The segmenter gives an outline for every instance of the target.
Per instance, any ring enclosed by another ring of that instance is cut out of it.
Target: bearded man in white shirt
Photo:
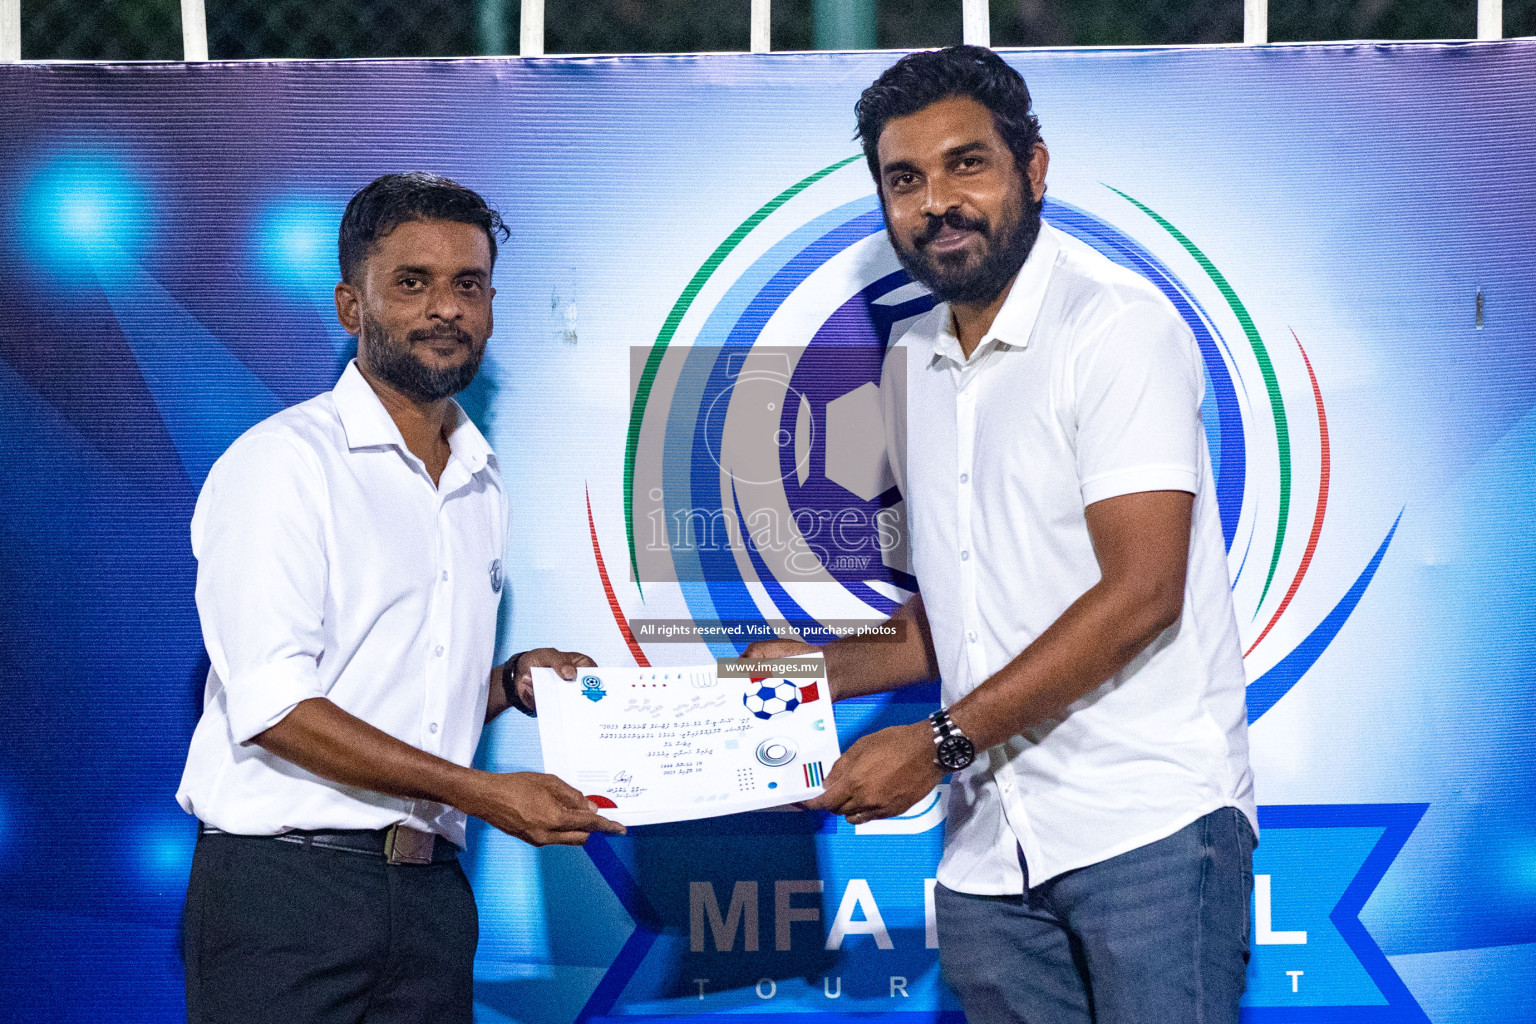
[[[1142,1024],[1153,1021],[1237,1022],[1245,978],[1256,819],[1246,740],[1245,680],[1200,406],[1205,387],[1198,346],[1172,306],[1151,284],[1041,222],[1048,157],[1023,79],[990,50],[965,46],[904,57],[861,95],[856,117],[893,246],[906,271],[943,300],[890,348],[883,381],[888,449],[907,505],[914,574],[921,589],[895,616],[909,626],[902,644],[848,638],[824,647],[834,700],[941,677],[944,707],[927,721],[885,729],[855,742],[828,774],[825,794],[809,804],[863,822],[903,813],[950,773],[945,844],[935,895],[941,969],[973,1024]],[[806,647],[777,641],[753,646],[750,657],[784,656]]]
[[[509,707],[532,713],[531,668],[549,666],[571,679],[591,658],[544,647],[492,668],[508,510],[495,455],[452,397],[473,380],[492,329],[492,275],[501,220],[478,194],[443,177],[416,173],[381,177],[352,197],[342,220],[336,310],[359,349],[334,390],[278,414],[247,431],[214,465],[199,497],[190,532],[198,561],[197,602],[211,670],[177,800],[202,821],[182,924],[189,1021],[288,1023],[470,1022],[478,923],[472,892],[457,859],[468,813],[531,844],[582,844],[592,831],[622,833],[622,827],[595,814],[580,793],[551,776],[533,773],[494,774],[469,768],[484,724]]]

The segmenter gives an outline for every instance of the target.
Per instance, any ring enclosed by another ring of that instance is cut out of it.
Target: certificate
[[[567,681],[550,669],[532,670],[545,769],[582,792],[610,818],[626,825],[679,821],[773,807],[808,799],[821,794],[823,777],[840,754],[823,659],[816,657],[776,663],[787,676],[721,677],[715,665],[678,668],[592,668]]]

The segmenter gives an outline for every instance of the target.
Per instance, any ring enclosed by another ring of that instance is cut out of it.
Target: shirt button
[[[435,734],[437,733],[439,728],[438,724],[434,722],[429,724],[428,729],[430,733]]]
[[[962,561],[968,561],[970,556],[968,550],[961,550],[960,557]]]
[[[435,656],[439,657],[443,656],[445,648],[441,645],[436,647],[434,652]]]
[[[961,484],[966,484],[969,480],[969,473],[962,473],[959,478]]]
[[[967,633],[967,641],[973,644],[977,642],[977,634],[974,630]]]
[[[442,570],[441,577],[442,581],[446,582],[449,577],[448,570]]]

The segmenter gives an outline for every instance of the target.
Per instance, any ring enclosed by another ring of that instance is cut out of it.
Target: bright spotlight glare
[[[145,822],[140,833],[138,865],[141,881],[152,889],[178,890],[184,883],[190,868],[195,837],[193,827],[186,821],[160,819],[152,822]]]
[[[328,294],[337,279],[336,242],[340,216],[340,208],[323,200],[294,197],[268,208],[255,225],[253,244],[256,261],[278,287],[303,293],[322,292]]]
[[[56,271],[68,273],[92,272],[107,281],[129,271],[148,230],[146,188],[122,161],[95,153],[58,154],[39,168],[26,189],[23,200],[24,228],[34,257]]]
[[[59,225],[62,232],[68,235],[75,241],[87,244],[102,232],[106,225],[106,218],[100,202],[94,197],[73,197],[59,210]]]

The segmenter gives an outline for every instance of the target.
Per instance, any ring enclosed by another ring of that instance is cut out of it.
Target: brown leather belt
[[[335,851],[378,857],[391,864],[421,864],[444,863],[455,860],[458,854],[457,846],[442,836],[397,824],[386,829],[372,830],[292,830],[271,836],[240,836],[244,838],[271,840]],[[235,835],[201,824],[200,832],[205,835]]]

